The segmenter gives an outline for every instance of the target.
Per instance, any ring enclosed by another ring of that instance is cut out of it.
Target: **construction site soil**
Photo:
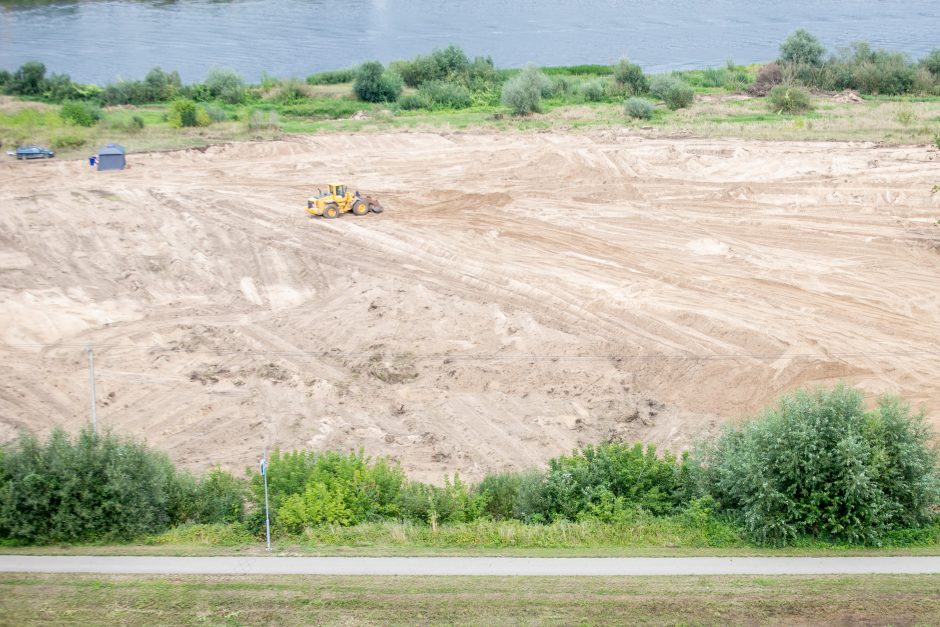
[[[649,137],[614,130],[588,133],[408,133],[328,135],[131,156],[124,172],[97,172],[79,160],[0,164],[0,439],[9,440],[23,427],[44,433],[57,424],[73,432],[89,419],[87,343],[94,345],[99,426],[145,439],[188,468],[253,466],[262,448],[362,449],[398,459],[411,476],[438,482],[446,471],[474,479],[488,471],[531,467],[582,444],[611,440],[654,442],[677,453],[727,420],[752,414],[787,389],[844,380],[869,395],[894,391],[940,420],[940,193],[940,152],[926,148],[843,143],[796,143]],[[306,216],[307,196],[334,179],[381,198],[386,213],[329,220]]]

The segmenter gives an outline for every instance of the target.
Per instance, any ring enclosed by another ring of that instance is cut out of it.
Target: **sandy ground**
[[[581,444],[611,439],[651,441],[678,452],[725,420],[756,411],[782,391],[808,384],[845,380],[869,393],[898,392],[940,421],[940,198],[940,153],[921,147],[886,148],[848,143],[769,143],[728,140],[650,139],[611,131],[588,134],[368,134],[314,137],[131,157],[130,170],[99,174],[80,161],[0,164],[0,439],[9,439],[19,427],[76,429],[89,417],[86,342],[95,344],[100,425],[145,438],[188,467],[253,465],[261,447],[355,448],[396,457],[413,476],[439,481],[443,471],[476,478],[486,471],[532,466]],[[385,214],[327,220],[306,217],[305,198],[331,179],[344,180],[384,200]]]

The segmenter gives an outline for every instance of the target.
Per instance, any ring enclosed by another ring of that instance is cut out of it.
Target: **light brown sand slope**
[[[417,477],[438,478],[443,469],[475,477],[490,469],[533,465],[579,444],[610,438],[652,440],[677,451],[724,419],[754,411],[787,388],[844,379],[871,393],[894,390],[938,415],[940,400],[940,197],[929,190],[940,181],[939,154],[920,147],[880,148],[869,145],[648,139],[611,132],[600,134],[405,134],[332,136],[131,157],[131,170],[98,174],[79,161],[0,165],[0,340],[0,437],[10,438],[17,427],[75,429],[88,415],[85,342],[95,343],[100,423],[144,437],[190,467],[252,464],[260,446],[354,448],[396,456]],[[325,221],[306,218],[302,208],[312,189],[336,178],[381,196],[388,209],[383,215]]]

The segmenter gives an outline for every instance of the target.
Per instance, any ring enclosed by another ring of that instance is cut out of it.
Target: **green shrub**
[[[164,455],[150,450],[143,445],[109,434],[97,435],[86,427],[73,440],[61,430],[55,430],[43,444],[31,435],[22,435],[15,442],[3,446],[0,458],[0,538],[27,543],[113,541],[129,540],[141,534],[162,532],[173,516],[171,493],[177,480],[173,466]]]
[[[548,513],[550,509],[547,487],[547,473],[540,470],[531,470],[519,474],[519,485],[513,507],[513,516],[518,519],[527,523],[548,523]]]
[[[67,101],[62,104],[59,114],[62,119],[67,123],[79,126],[88,127],[94,126],[101,118],[101,111],[99,107],[87,103],[75,101]]]
[[[147,74],[143,81],[120,81],[116,83],[107,85],[100,93],[100,98],[105,105],[135,104],[135,105],[169,101],[183,95],[192,95],[193,87],[183,88],[178,72],[165,72],[159,67],[154,67]],[[207,99],[208,92],[201,98],[197,98],[203,100]]]
[[[397,61],[392,64],[391,68],[400,75],[406,85],[416,88],[429,81],[467,82],[470,74],[471,62],[460,46],[450,45],[443,49],[435,49],[430,55],[424,56],[420,55],[409,61]],[[486,60],[479,58],[475,62],[486,66]],[[491,70],[492,62],[488,61]],[[476,71],[483,69],[477,66]]]
[[[649,90],[649,82],[639,65],[631,63],[627,58],[621,58],[616,65],[613,66],[613,75],[615,81],[623,94],[630,95],[639,95],[645,93]]]
[[[438,80],[432,80],[424,83],[418,88],[418,96],[430,105],[426,108],[445,109],[459,109],[469,107],[472,101],[469,89],[461,84],[450,83]]]
[[[650,84],[650,93],[664,101],[669,109],[674,110],[690,106],[694,100],[694,91],[689,85],[677,77],[670,75],[661,75],[653,78]]]
[[[543,513],[547,521],[562,518],[576,520],[586,514],[597,516],[599,511],[633,511],[640,508],[655,515],[672,513],[680,507],[686,498],[685,485],[685,463],[668,452],[659,457],[654,446],[630,445],[615,443],[606,443],[596,446],[587,446],[569,456],[561,456],[550,460],[544,487],[547,510]]]
[[[205,105],[204,109],[207,115],[212,122],[224,122],[227,118],[227,113],[222,107],[213,105]]]
[[[921,60],[920,65],[929,71],[932,75],[938,79],[940,79],[940,48],[934,48]]]
[[[145,104],[153,101],[148,97],[150,92],[145,84],[140,81],[119,81],[119,82],[107,85],[104,89],[101,96],[103,103],[110,106],[128,104]]]
[[[835,89],[851,88],[867,94],[901,94],[910,92],[914,86],[916,75],[916,68],[904,53],[893,53],[883,50],[873,49],[865,42],[855,42],[851,46],[841,49],[839,55],[829,63],[829,73],[833,76],[832,85]],[[823,88],[828,86],[817,81],[813,84]]]
[[[394,72],[384,69],[383,65],[375,60],[361,64],[353,88],[358,98],[367,102],[395,102],[401,94],[402,88],[402,78]]]
[[[433,105],[428,96],[419,92],[416,93],[406,94],[400,97],[398,101],[399,107],[403,110],[410,110],[431,109]]]
[[[653,112],[653,105],[647,99],[636,97],[631,97],[626,100],[624,104],[625,113],[632,118],[646,120],[652,118]]]
[[[809,94],[804,90],[798,87],[791,85],[778,85],[771,90],[768,96],[768,100],[772,109],[778,113],[795,114],[805,112],[811,110],[812,106]]]
[[[578,93],[581,99],[586,102],[599,102],[605,99],[607,94],[606,81],[603,79],[593,79],[579,83]]]
[[[938,91],[938,81],[934,74],[924,67],[919,67],[914,71],[913,83],[911,88],[911,92],[918,95],[931,95]]]
[[[46,68],[44,64],[38,61],[28,61],[16,70],[8,84],[7,88],[8,92],[14,95],[29,96],[38,96],[42,94]]]
[[[144,79],[141,91],[142,103],[151,102],[163,102],[171,100],[175,97],[182,88],[181,79],[177,71],[166,72],[158,66],[148,71]]]
[[[64,149],[78,148],[86,144],[87,142],[86,138],[76,135],[67,134],[63,135],[58,135],[53,138],[51,142],[52,147],[57,150]]]
[[[303,492],[291,494],[278,509],[276,519],[279,527],[291,533],[298,533],[309,527],[325,524],[348,526],[362,522],[351,509],[348,502],[352,496],[341,482],[332,481],[328,484],[323,482],[310,480],[305,486]]]
[[[837,90],[852,89],[867,94],[886,94],[895,95],[920,91],[926,93],[932,91],[934,83],[933,75],[924,67],[915,65],[905,54],[872,48],[867,42],[860,41],[839,49],[838,53],[825,62],[814,62],[799,60],[782,63],[781,83],[794,83],[818,88],[824,90]]]
[[[477,487],[477,491],[483,500],[483,514],[494,520],[505,520],[513,518],[515,514],[515,507],[522,479],[520,473],[501,473],[497,474],[486,475]]]
[[[80,96],[77,85],[73,83],[68,75],[64,74],[53,74],[45,79],[42,84],[42,98],[51,102],[61,102],[72,99],[76,99]]]
[[[306,100],[307,96],[303,83],[297,79],[288,79],[279,82],[273,93],[267,100],[280,104],[294,104]]]
[[[818,66],[822,64],[825,49],[819,39],[804,29],[800,28],[790,35],[780,46],[780,62],[789,64]]]
[[[307,77],[306,82],[311,85],[328,85],[349,83],[355,80],[359,67],[345,68],[347,69],[320,72],[311,75]]]
[[[552,86],[551,80],[534,65],[530,65],[508,80],[503,87],[501,97],[501,103],[511,109],[514,114],[523,115],[540,111],[542,98],[551,94]]]
[[[461,76],[470,90],[474,92],[488,91],[499,84],[499,78],[491,57],[475,57],[466,69],[465,75]]]
[[[167,116],[167,120],[170,126],[174,128],[207,126],[212,123],[204,109],[191,100],[185,99],[177,99],[171,103]]]
[[[400,468],[384,459],[373,461],[361,453],[348,453],[295,451],[283,454],[275,450],[268,462],[268,476],[270,507],[273,514],[273,523],[294,530],[322,523],[339,524],[356,524],[364,521],[396,516],[398,512],[397,499],[405,478]],[[253,473],[250,480],[254,507],[252,523],[258,529],[263,521],[264,492],[262,478],[259,474]],[[280,517],[286,512],[288,517],[285,521]]]
[[[930,447],[932,436],[923,413],[915,415],[896,398],[883,396],[874,410],[866,412],[861,392],[842,386],[829,390],[800,391],[785,396],[758,418],[744,424],[727,426],[715,442],[697,454],[706,488],[724,509],[735,515],[755,542],[780,544],[802,536],[860,543],[877,543],[889,530],[921,525],[936,517],[930,510],[940,504],[940,483],[936,451]]]
[[[578,77],[563,74],[559,75],[550,75],[549,78],[552,84],[551,92],[556,97],[564,98],[577,96],[583,81]]]
[[[409,482],[403,486],[398,497],[397,504],[402,517],[407,520],[429,524],[435,527],[439,524],[472,522],[484,514],[485,498],[465,483],[455,474],[453,479],[445,476],[445,484],[444,488],[417,482]]]
[[[204,84],[208,90],[212,97],[220,99],[224,103],[235,105],[240,104],[245,100],[245,86],[243,78],[236,72],[229,68],[214,68],[209,71]]]
[[[229,472],[217,467],[213,469],[204,477],[197,482],[195,492],[193,511],[190,520],[200,524],[225,524],[241,522],[244,518],[245,499],[248,495],[248,487],[246,483]]]
[[[0,91],[6,90],[7,86],[11,83],[13,75],[9,71],[4,69],[0,69]]]

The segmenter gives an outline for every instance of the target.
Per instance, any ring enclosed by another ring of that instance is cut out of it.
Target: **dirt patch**
[[[853,90],[845,90],[831,97],[833,101],[839,103],[861,103],[865,101],[858,93]]]

